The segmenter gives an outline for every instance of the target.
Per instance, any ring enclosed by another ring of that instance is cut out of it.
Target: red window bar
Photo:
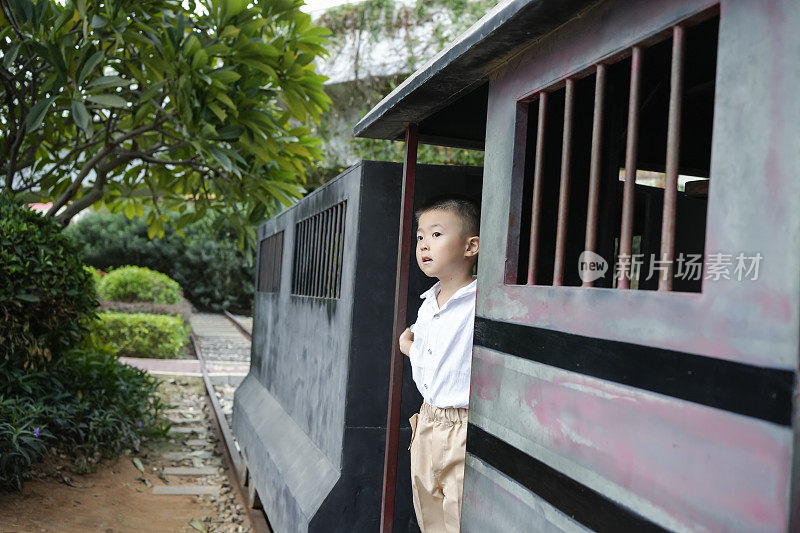
[[[536,284],[536,276],[537,252],[540,228],[539,223],[541,207],[543,163],[544,159],[545,125],[546,126],[545,120],[547,101],[547,93],[542,91],[539,95],[539,104],[535,160],[531,223],[531,228],[529,250],[527,284],[532,285]]]
[[[590,170],[590,182],[588,198],[586,235],[584,250],[592,252],[596,252],[598,207],[601,173],[602,129],[604,116],[606,77],[606,64],[597,64],[594,104]],[[585,287],[590,287],[595,283],[587,277],[581,284]]]
[[[671,84],[668,123],[666,165],[665,171],[666,175],[662,221],[660,258],[666,268],[660,272],[658,291],[671,291],[673,285],[676,215],[678,182],[681,118],[685,29],[680,25],[673,27],[673,41],[671,71]]]
[[[635,186],[637,162],[636,158],[638,146],[638,127],[642,62],[642,46],[634,46],[632,55],[627,137],[625,169],[625,179],[623,193],[622,222],[621,233],[619,244],[619,267],[617,281],[617,287],[623,289],[630,289],[630,263],[632,259],[632,232],[634,213]]]
[[[572,135],[572,119],[574,103],[574,81],[571,77],[566,82],[564,114],[560,185],[558,209],[556,245],[553,279],[553,286],[562,286],[563,278],[567,232],[567,223],[569,211],[569,192],[571,153]]]

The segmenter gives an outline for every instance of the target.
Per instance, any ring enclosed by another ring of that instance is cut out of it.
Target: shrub
[[[157,395],[157,380],[141,370],[119,363],[110,351],[94,347],[70,350],[45,371],[24,371],[5,361],[0,362],[0,487],[19,488],[25,471],[52,447],[79,457],[76,463],[85,465],[97,455],[108,458],[115,457],[125,449],[137,449],[141,438],[164,436],[167,428],[163,416],[164,406]]]
[[[103,311],[115,311],[125,313],[136,313],[163,314],[177,316],[181,317],[184,323],[189,323],[192,312],[191,306],[188,301],[183,300],[178,304],[158,304],[146,302],[124,302],[100,300],[100,309]]]
[[[182,228],[186,236],[182,237],[170,227],[166,227],[164,238],[148,239],[147,226],[143,219],[137,218],[129,220],[121,214],[115,215],[96,212],[67,227],[66,231],[79,246],[88,264],[106,271],[125,265],[143,266],[167,274],[182,286],[185,297],[198,308],[217,311],[227,309],[236,312],[249,313],[253,302],[254,286],[254,253],[250,250],[239,250],[233,233],[223,224],[218,227],[207,217]]]
[[[59,225],[52,220],[15,203],[4,194],[0,194],[0,358],[26,369],[44,366],[81,341],[88,330],[88,323],[94,315],[97,302],[91,276],[83,267],[83,262],[74,244],[63,234]]]
[[[108,273],[102,278],[98,290],[100,298],[107,300],[126,302],[148,302],[162,304],[178,304],[181,300],[181,288],[179,284],[168,276],[144,267],[130,266],[124,266]]]
[[[94,326],[94,332],[98,341],[109,345],[118,351],[118,356],[161,358],[175,358],[181,356],[188,341],[188,329],[180,318],[175,316],[140,313],[130,313],[104,312],[99,315],[99,319]]]
[[[85,265],[84,268],[90,275],[92,279],[94,286],[96,292],[99,287],[100,283],[102,280],[103,274],[96,269],[90,266]]]

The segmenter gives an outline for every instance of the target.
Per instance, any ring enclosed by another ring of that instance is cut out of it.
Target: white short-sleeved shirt
[[[470,380],[477,280],[473,280],[470,284],[459,289],[440,309],[437,302],[437,296],[440,291],[440,281],[420,296],[424,300],[419,309],[416,323],[411,328],[414,334],[414,340],[409,353],[413,377],[416,385],[426,402],[439,408],[454,407],[468,407],[469,402]]]

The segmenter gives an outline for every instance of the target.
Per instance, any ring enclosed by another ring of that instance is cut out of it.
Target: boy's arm
[[[399,344],[401,352],[405,355],[409,356],[414,339],[413,324],[410,328],[406,328],[401,335],[399,339]]]

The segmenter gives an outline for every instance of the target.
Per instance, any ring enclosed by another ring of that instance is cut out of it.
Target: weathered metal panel
[[[598,492],[674,531],[720,530],[741,531],[778,531],[785,523],[792,432],[790,428],[559,369],[477,347],[474,353],[470,422]]]
[[[465,479],[465,494],[470,495],[464,499],[461,531],[465,533],[474,532],[501,531],[505,533],[526,533],[534,531],[538,533],[554,533],[558,532],[581,533],[590,531],[549,504],[512,479],[504,475],[469,453],[465,459],[471,475]]]
[[[701,294],[568,287],[518,286],[504,284],[518,100],[619,53],[715,3],[701,0],[646,2],[622,0],[600,3],[536,43],[496,72],[490,82],[484,179],[477,316],[584,336],[703,356],[708,359],[782,371],[783,382],[797,370],[800,329],[800,183],[795,174],[800,165],[800,103],[792,97],[800,83],[800,3],[787,0],[764,2],[733,0],[721,2],[711,169],[705,253],[763,254],[758,280],[705,280]],[[798,507],[791,489],[800,479],[793,466],[796,393],[784,404],[782,421],[737,413],[582,374],[581,369],[565,370],[477,346],[474,358],[470,422],[521,451],[668,531],[790,531],[789,510]],[[486,524],[486,530],[500,530],[481,517],[486,512],[514,508],[532,521],[541,519],[544,509],[531,504],[527,512],[506,487],[514,481],[473,457],[468,465],[465,484],[465,523]],[[742,396],[770,393],[738,384]]]
[[[281,531],[349,531],[355,528],[368,529],[378,526],[380,482],[388,368],[389,335],[366,336],[353,334],[356,326],[375,331],[391,330],[391,309],[375,309],[363,289],[367,283],[372,294],[391,298],[398,205],[399,164],[365,162],[353,167],[259,228],[259,239],[283,230],[285,241],[281,270],[299,276],[296,290],[320,295],[328,270],[322,270],[329,256],[312,251],[326,243],[330,245],[330,208],[334,206],[344,223],[340,298],[292,295],[292,275],[282,276],[280,292],[256,294],[253,343],[250,373],[235,395],[234,428],[246,458],[251,477],[274,529]],[[322,232],[314,235],[309,224],[299,227],[298,223],[323,212],[314,222]],[[301,232],[298,260],[316,269],[295,268],[294,249]],[[375,382],[371,386],[364,383],[365,374]],[[356,277],[357,268],[370,273]],[[409,501],[400,506],[408,515]],[[359,401],[366,391],[371,401]]]

